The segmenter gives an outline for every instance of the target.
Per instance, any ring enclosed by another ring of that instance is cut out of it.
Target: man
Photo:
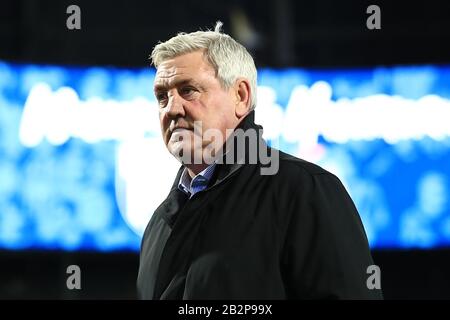
[[[146,299],[350,299],[381,298],[381,290],[368,290],[366,269],[373,264],[364,230],[356,208],[345,189],[337,177],[317,166],[267,146],[261,136],[261,127],[253,123],[256,104],[256,69],[252,58],[246,49],[229,36],[220,32],[220,22],[214,31],[180,34],[154,48],[151,57],[157,70],[154,89],[158,103],[163,138],[168,150],[182,162],[167,198],[156,210],[147,227],[142,240],[139,273],[137,283],[140,297]]]

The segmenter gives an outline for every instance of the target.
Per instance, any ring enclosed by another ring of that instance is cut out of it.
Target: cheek
[[[169,119],[164,112],[160,111],[159,114],[160,125],[164,140],[168,139],[167,138],[167,130],[170,124],[170,120]]]
[[[221,141],[225,141],[226,137],[226,130],[228,125],[228,121],[226,119],[223,115],[219,113],[214,113],[216,114],[211,115],[208,122],[205,123],[203,129],[203,138],[206,142],[207,141],[211,140],[211,136],[215,136],[220,133],[220,137]],[[205,132],[210,131],[207,133]]]
[[[209,102],[206,108],[208,113],[211,117],[212,118],[214,118],[218,120],[225,119],[225,120],[229,118],[230,116],[234,114],[234,108],[233,103],[230,99],[230,97],[226,94],[222,94],[218,95],[213,99]]]
[[[234,110],[234,106],[232,102],[229,98],[228,96],[225,96],[223,100],[218,103],[221,103],[217,105],[220,106],[214,110],[214,117],[217,125],[221,127],[221,128],[225,128],[232,124],[234,121],[235,114]]]
[[[185,110],[193,121],[202,121],[203,129],[204,130],[212,128],[220,130],[227,127],[231,123],[230,120],[232,121],[234,113],[233,105],[228,95],[220,93],[215,95],[212,99],[202,99],[193,103],[186,104]]]

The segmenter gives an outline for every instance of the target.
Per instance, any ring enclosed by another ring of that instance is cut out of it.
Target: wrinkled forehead
[[[168,80],[177,76],[181,76],[184,74],[189,73],[189,66],[183,65],[175,65],[170,63],[170,61],[169,61],[162,63],[158,68],[156,72],[155,79],[155,83],[158,82],[163,82]]]
[[[196,78],[194,73],[187,67],[182,66],[178,67],[172,66],[167,68],[161,66],[157,71],[154,81],[154,91],[164,91],[176,86],[182,83],[190,82],[194,78]]]
[[[155,77],[155,85],[172,81],[175,79],[184,78],[196,78],[204,76],[215,76],[215,71],[211,64],[207,61],[202,52],[194,52],[185,54],[165,60],[158,66]]]

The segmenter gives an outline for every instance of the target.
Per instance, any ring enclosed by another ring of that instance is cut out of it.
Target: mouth
[[[187,130],[192,131],[192,129],[183,127],[177,127],[169,131],[172,133],[179,132]]]
[[[176,127],[172,129],[169,129],[169,135],[168,135],[170,140],[174,140],[174,139],[180,142],[184,140],[184,137],[186,137],[188,131],[193,131],[192,129],[183,127]]]

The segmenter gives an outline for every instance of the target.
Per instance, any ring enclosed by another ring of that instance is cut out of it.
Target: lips
[[[192,130],[188,124],[189,123],[181,123],[175,124],[177,123],[173,122],[169,125],[168,130],[171,133],[178,129]]]
[[[180,127],[178,127],[169,132],[169,139],[173,141],[175,140],[180,142],[184,140],[183,138],[186,137],[186,139],[188,134],[191,135],[187,132],[189,131],[194,131],[191,129]]]
[[[188,130],[192,130],[192,129],[181,127],[177,127],[175,128],[170,132],[174,133],[178,131]]]

